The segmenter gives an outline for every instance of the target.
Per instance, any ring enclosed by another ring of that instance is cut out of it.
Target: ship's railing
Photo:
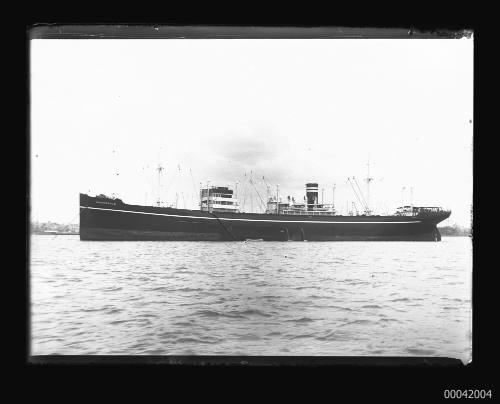
[[[419,212],[442,212],[446,210],[441,207],[419,207],[417,208]]]
[[[401,207],[397,208],[396,215],[403,216],[416,216],[422,213],[436,213],[445,212],[450,211],[441,207],[421,207],[403,206],[405,207]]]
[[[285,210],[281,210],[280,212],[281,214],[290,215],[296,215],[315,216],[330,215],[334,215],[337,213],[330,211],[309,211]]]

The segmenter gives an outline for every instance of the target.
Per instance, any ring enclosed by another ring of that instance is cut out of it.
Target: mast
[[[374,179],[370,177],[370,163],[368,159],[367,166],[367,176],[365,180],[366,182],[367,191],[366,208],[367,211],[366,214],[369,215],[371,214],[370,203],[370,182]]]
[[[207,212],[210,212],[210,189],[209,187],[210,181],[207,181]]]
[[[162,177],[162,173],[164,169],[161,165],[162,164],[158,164],[157,170],[158,172],[158,196],[157,205],[160,206],[162,202],[161,199],[161,185],[162,187],[161,181]]]
[[[113,179],[112,188],[115,192],[112,192],[112,198],[115,198],[117,194],[118,196],[120,192],[119,175],[121,174],[119,173],[118,158],[116,150],[112,150],[113,158],[113,171],[112,169],[113,175]]]
[[[336,211],[335,210],[335,205],[334,201],[335,191],[336,184],[334,182],[332,190],[332,212]]]
[[[276,189],[276,214],[279,214],[279,184],[277,184]]]
[[[250,194],[251,200],[250,198],[251,209],[251,213],[253,213],[253,199],[254,199],[252,191],[250,189]],[[249,182],[252,186],[253,184],[252,179],[252,175],[253,171],[250,172],[250,177]]]
[[[199,203],[200,211],[204,210],[202,208],[202,184],[203,183],[199,182],[200,190],[200,195],[199,193],[200,197]]]

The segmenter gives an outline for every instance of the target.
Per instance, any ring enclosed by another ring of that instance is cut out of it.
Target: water
[[[434,356],[458,358],[467,363],[471,358],[471,297],[472,261],[471,240],[467,238],[443,238],[442,242],[160,242],[81,242],[77,236],[58,236],[34,235],[31,242],[31,293],[32,355],[54,354],[205,355],[335,355]]]

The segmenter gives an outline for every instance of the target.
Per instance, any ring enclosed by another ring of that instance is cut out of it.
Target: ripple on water
[[[185,287],[181,288],[175,289],[175,291],[182,292],[202,292],[205,290],[201,288],[196,288]]]
[[[94,312],[105,311],[109,310],[105,307],[101,307],[103,308],[81,308],[80,311],[85,312]]]
[[[190,343],[211,344],[215,344],[221,341],[221,339],[215,338],[206,338],[186,337],[180,337],[173,342],[176,344]]]
[[[156,287],[148,289],[148,291],[169,291],[169,288],[165,286],[159,286],[157,287]]]
[[[431,349],[413,348],[407,348],[404,351],[413,355],[420,356],[426,355],[424,356],[431,356],[435,354],[437,352],[436,351]]]
[[[293,340],[300,339],[305,339],[314,338],[314,334],[310,333],[312,334],[305,334],[293,335],[289,335],[288,338]]]
[[[307,317],[301,317],[296,319],[286,320],[287,322],[302,323],[309,323],[315,321],[314,319]]]
[[[235,311],[236,314],[246,316],[256,316],[267,317],[271,317],[271,314],[266,313],[260,310],[254,309],[245,309],[247,310],[239,311]]]
[[[374,323],[374,321],[366,319],[359,319],[357,320],[349,321],[344,323],[339,326],[341,327],[357,325],[369,325]]]
[[[271,300],[276,300],[281,298],[280,296],[268,295],[265,295],[261,296],[261,298]]]
[[[383,317],[385,318],[380,318],[378,321],[378,322],[385,323],[399,322],[401,321],[393,318],[387,318]]]
[[[325,307],[329,308],[338,309],[336,310],[346,311],[350,312],[355,310],[355,309],[347,307],[342,306],[331,305],[329,306],[325,306]],[[316,307],[320,307],[322,306],[318,306]]]
[[[239,340],[246,341],[256,341],[261,339],[262,337],[259,336],[255,334],[242,334],[244,335],[240,335],[236,338]]]
[[[327,331],[315,337],[317,340],[322,341],[347,341],[351,339],[352,338],[352,334],[348,332],[336,331]]]
[[[412,300],[414,300],[406,297],[403,298],[398,298],[389,300],[392,302],[404,302]]]
[[[123,319],[121,320],[115,320],[108,323],[112,325],[117,325],[125,323],[133,322],[138,320],[128,319]]]
[[[387,354],[421,356],[441,355],[460,357],[470,350],[470,333],[471,297],[468,277],[470,269],[470,240],[447,239],[445,243],[422,244],[416,243],[232,243],[146,242],[134,243],[80,242],[77,237],[48,238],[34,235],[31,254],[32,349],[34,354],[66,353],[77,354],[95,353],[99,354],[200,355],[217,353],[221,355],[284,355]],[[416,334],[426,345],[411,345]],[[437,312],[436,316],[420,316],[426,312]]]
[[[220,317],[237,318],[241,318],[241,319],[245,318],[245,316],[240,314],[234,313],[228,313],[220,312],[212,310],[200,310],[194,313],[197,316],[201,317],[216,318]]]

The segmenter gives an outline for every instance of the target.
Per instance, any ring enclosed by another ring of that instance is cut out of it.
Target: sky
[[[31,220],[78,223],[79,193],[115,195],[130,204],[154,204],[159,196],[165,205],[197,209],[200,183],[233,187],[245,211],[261,212],[268,185],[274,195],[279,183],[279,195],[303,199],[306,182],[319,182],[320,200],[333,203],[341,214],[354,202],[361,208],[346,178],[354,176],[367,197],[365,179],[370,164],[370,206],[377,213],[391,213],[403,203],[418,206],[442,206],[452,209],[452,216],[442,224],[470,226],[472,201],[473,83],[473,39],[253,39],[55,40],[31,40],[30,58],[31,114]],[[159,181],[156,169],[160,163],[165,168]]]

